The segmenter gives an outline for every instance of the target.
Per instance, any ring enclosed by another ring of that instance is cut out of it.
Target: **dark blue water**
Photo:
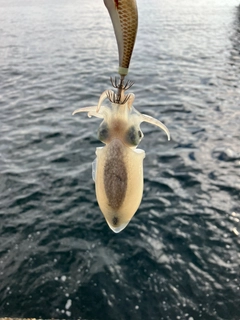
[[[97,139],[98,120],[83,114],[70,116],[75,109],[96,104],[101,93],[110,87],[109,76],[115,76],[118,64],[117,48],[109,16],[102,1],[93,1],[0,0],[0,316],[106,320],[213,319],[240,320],[240,314],[240,57],[240,12],[238,0],[207,1],[175,0],[138,0],[139,14],[139,30],[129,76],[135,83],[132,89],[136,96],[135,106],[139,111],[158,118],[168,126],[172,139],[168,143],[164,132],[147,124],[141,125],[145,136],[139,146],[147,152],[144,164],[144,194],[141,206],[127,228],[119,234],[114,234],[107,225],[97,205],[91,171],[91,164],[95,157],[95,148],[102,145]]]

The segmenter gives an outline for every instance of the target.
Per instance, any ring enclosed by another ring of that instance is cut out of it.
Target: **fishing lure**
[[[135,0],[104,0],[105,5],[108,10],[113,26],[118,46],[119,60],[119,68],[118,72],[122,78],[128,74],[128,70],[134,46],[137,32],[138,24],[138,12],[136,2]]]
[[[119,73],[121,77],[119,81],[111,79],[113,87],[117,89],[117,93],[111,90],[104,91],[100,97],[97,105],[78,109],[73,112],[73,115],[79,112],[87,112],[89,117],[93,116],[99,118],[103,119],[98,130],[98,137],[106,146],[96,148],[96,153],[97,157],[93,164],[93,178],[95,182],[96,195],[99,206],[110,228],[117,233],[123,230],[127,225],[139,207],[142,198],[143,190],[143,160],[145,156],[144,150],[136,148],[144,136],[139,126],[144,121],[157,126],[164,130],[170,141],[170,134],[166,126],[158,120],[147,115],[142,114],[133,107],[135,97],[133,93],[125,94],[125,92],[134,84],[129,81],[124,85],[124,78],[127,73],[136,36],[137,26],[137,9],[135,0],[104,0],[106,6],[111,17],[118,45],[119,55]],[[110,102],[110,105],[106,106],[101,105],[107,98]]]

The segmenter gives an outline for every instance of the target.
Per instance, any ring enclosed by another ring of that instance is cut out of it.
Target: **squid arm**
[[[167,134],[168,140],[170,140],[170,133],[167,127],[160,121],[150,116],[143,114],[141,114],[142,122],[147,122],[154,125],[159,127],[160,128]]]
[[[72,114],[72,115],[76,115],[74,114],[82,112],[86,112],[88,113],[88,117],[91,118],[92,116],[100,118],[103,118],[103,115],[100,113],[96,111],[98,106],[89,106],[91,107],[86,107],[75,110]]]

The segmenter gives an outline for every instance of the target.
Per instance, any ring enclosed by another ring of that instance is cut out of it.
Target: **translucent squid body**
[[[143,136],[140,126],[141,122],[147,122],[157,126],[164,130],[170,140],[170,135],[166,126],[158,120],[146,115],[139,113],[133,106],[134,94],[124,95],[124,91],[130,87],[128,82],[124,87],[121,87],[121,95],[116,94],[112,91],[108,90],[101,95],[98,105],[79,109],[74,111],[73,115],[79,112],[88,112],[89,117],[94,116],[103,119],[98,130],[98,138],[106,145],[96,149],[97,158],[93,170],[93,174],[95,181],[96,195],[99,206],[110,228],[117,233],[123,230],[127,225],[135,213],[139,206],[142,198],[143,190],[143,160],[145,156],[145,152],[141,149],[136,149]],[[110,106],[102,106],[102,102],[107,98],[112,102]],[[114,85],[119,88],[122,83]]]

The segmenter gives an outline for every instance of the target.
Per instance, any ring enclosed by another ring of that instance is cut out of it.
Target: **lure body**
[[[145,121],[158,126],[164,130],[170,139],[169,132],[165,125],[156,119],[140,113],[132,106],[134,99],[134,95],[130,94],[127,100],[124,104],[120,104],[112,102],[110,106],[101,106],[101,102],[106,95],[105,91],[100,98],[98,106],[82,108],[75,111],[73,114],[80,112],[88,112],[89,117],[94,116],[103,119],[98,131],[98,137],[106,146],[96,149],[96,154],[95,183],[96,195],[99,206],[110,228],[117,233],[123,230],[127,225],[139,207],[142,198],[143,190],[143,160],[145,156],[145,151],[137,148],[143,136],[140,126],[141,122]],[[110,95],[108,90],[108,96]]]
[[[133,49],[136,37],[138,25],[138,13],[137,9],[136,0],[104,0],[105,6],[107,7],[113,26],[118,46],[119,60],[119,75],[123,76],[127,75]]]

